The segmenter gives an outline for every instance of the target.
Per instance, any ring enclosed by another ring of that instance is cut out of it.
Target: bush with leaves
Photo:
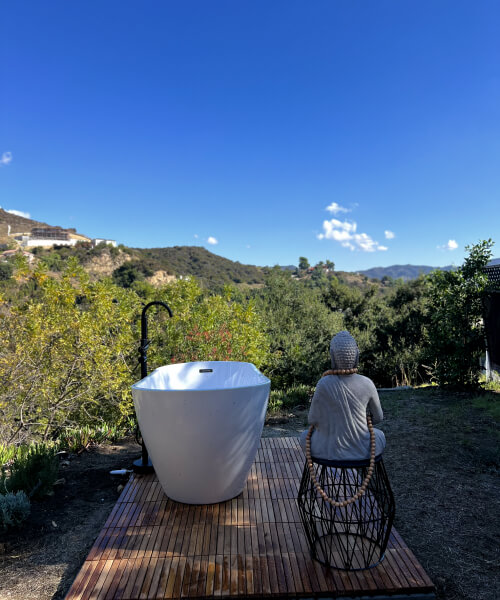
[[[160,308],[155,317],[149,316],[151,344],[148,359],[150,369],[163,364],[196,361],[237,361],[250,362],[259,367],[265,362],[268,356],[269,343],[262,318],[257,311],[253,301],[233,300],[231,288],[226,287],[221,295],[205,292],[193,277],[169,283],[154,292],[154,298],[165,301],[173,312],[173,318],[169,318],[166,312]]]
[[[308,407],[310,401],[314,393],[314,386],[309,386],[302,384],[286,389],[271,390],[269,401],[268,409],[270,413],[277,412],[281,410],[293,409],[299,407],[303,408]]]
[[[299,384],[314,385],[325,369],[329,368],[330,363],[329,352],[329,344],[333,335],[343,329],[343,318],[340,312],[333,312],[324,304],[319,289],[308,287],[300,281],[293,280],[289,272],[276,268],[271,270],[266,279],[266,287],[258,291],[258,306],[265,322],[266,330],[270,340],[270,355],[268,360],[263,366],[265,372],[272,380],[272,388],[285,389]]]
[[[428,361],[438,385],[449,385],[460,388],[477,386],[479,381],[479,360],[485,349],[483,317],[483,300],[489,288],[490,284],[484,268],[491,258],[493,242],[489,239],[467,247],[469,254],[462,266],[454,271],[434,271],[430,277],[430,316]]]
[[[1,484],[0,488],[2,492],[16,492],[23,491],[32,499],[41,498],[52,492],[53,485],[57,478],[59,465],[55,446],[43,443],[20,446],[15,457],[7,467],[2,467]]]
[[[427,331],[429,322],[428,299],[428,280],[424,276],[405,283],[398,281],[384,298],[379,294],[372,296],[358,316],[354,318],[353,335],[358,339],[361,352],[361,362],[362,372],[371,378],[380,386],[414,385],[419,384],[426,380],[427,374],[424,364],[428,343]]]
[[[29,499],[23,490],[15,493],[10,492],[5,494],[0,494],[0,530],[6,531],[8,529],[18,527],[28,518],[31,508]]]
[[[114,285],[110,280],[92,281],[75,260],[69,259],[60,277],[51,277],[42,264],[34,273],[21,264],[17,274],[25,287],[31,280],[36,287],[36,293],[26,301],[16,304],[0,299],[0,443],[7,445],[34,439],[50,440],[55,433],[68,428],[79,429],[88,426],[94,433],[102,424],[111,423],[118,427],[127,424],[133,409],[130,385],[139,378],[137,349],[140,337],[139,319],[143,304],[153,299],[167,301],[175,314],[171,320],[164,311],[149,314],[151,344],[148,356],[150,369],[168,363],[201,360],[235,360],[252,362],[258,366],[267,360],[269,346],[262,319],[253,302],[233,299],[229,287],[221,294],[212,294],[202,289],[194,279],[178,280],[158,290],[143,282],[140,293]]]
[[[57,435],[58,446],[61,450],[65,450],[75,453],[80,453],[92,446],[95,446],[107,441],[111,442],[115,442],[125,434],[125,430],[117,427],[117,426],[104,423],[104,424],[97,427],[91,427],[88,425],[76,428],[63,428]]]
[[[16,307],[4,302],[0,314],[0,380],[2,392],[0,399],[0,442],[7,444],[30,439],[36,434],[47,441],[55,429],[62,426],[91,424],[95,426],[104,421],[119,423],[128,417],[131,407],[129,387],[133,380],[131,355],[135,354],[136,338],[136,318],[139,312],[140,298],[107,280],[91,282],[86,272],[71,258],[60,278],[51,278],[42,267],[32,274],[22,275],[35,280],[38,289],[35,297]]]

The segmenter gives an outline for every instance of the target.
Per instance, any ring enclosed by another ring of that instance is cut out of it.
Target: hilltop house
[[[92,239],[92,246],[95,247],[101,243],[105,243],[106,245],[110,245],[114,247],[117,247],[117,242],[114,240],[108,239],[94,238],[96,239]]]
[[[87,242],[92,241],[88,237],[78,234],[75,229],[64,229],[60,227],[33,227],[30,232],[10,234],[15,240],[19,242],[22,247],[38,247],[36,246],[48,247],[56,245],[62,245],[73,246],[80,241]]]

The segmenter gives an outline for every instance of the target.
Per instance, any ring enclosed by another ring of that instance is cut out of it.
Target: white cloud
[[[355,222],[341,221],[337,219],[332,219],[323,221],[323,232],[318,235],[318,239],[331,239],[338,242],[344,247],[348,248],[353,251],[357,249],[367,252],[381,251],[385,251],[389,248],[380,244],[365,233],[356,233],[357,229],[357,225]]]
[[[198,237],[198,234],[194,234],[194,238],[198,239],[199,235]]]
[[[209,236],[207,240],[207,243],[213,245],[214,245],[218,244],[218,240],[214,237],[213,236]]]
[[[17,216],[23,217],[28,219],[32,218],[31,217],[30,213],[12,209],[8,210],[5,211],[12,214],[13,214]]]
[[[351,212],[351,210],[343,207],[338,204],[335,201],[328,206],[324,209],[334,214]]]
[[[440,246],[437,246],[438,249],[452,251],[457,249],[458,248],[458,244],[455,240],[451,239],[445,244]]]
[[[5,166],[3,165],[8,165],[12,160],[12,153],[10,152],[3,152],[3,153],[0,158],[0,165]]]
[[[390,239],[394,239],[395,237],[395,233],[389,230],[385,230],[384,232],[385,238],[389,240]]]

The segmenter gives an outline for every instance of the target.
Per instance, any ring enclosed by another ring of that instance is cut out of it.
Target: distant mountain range
[[[384,277],[389,277],[393,279],[397,279],[401,278],[405,281],[418,278],[422,274],[426,275],[435,270],[440,270],[449,271],[457,268],[451,265],[443,267],[434,267],[422,265],[408,265],[394,265],[386,267],[377,267],[357,272],[370,278],[382,279]]]

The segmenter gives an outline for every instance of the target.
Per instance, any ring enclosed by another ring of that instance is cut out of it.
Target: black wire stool
[[[381,455],[375,458],[375,468],[365,493],[356,501],[344,507],[335,507],[321,497],[311,478],[307,462],[305,463],[298,495],[298,507],[312,557],[323,565],[344,570],[360,570],[374,567],[383,559],[389,538],[395,514],[395,503],[388,476]],[[370,460],[356,461],[334,461],[312,458],[316,478],[321,487],[331,499],[340,502],[355,495],[367,474]]]

